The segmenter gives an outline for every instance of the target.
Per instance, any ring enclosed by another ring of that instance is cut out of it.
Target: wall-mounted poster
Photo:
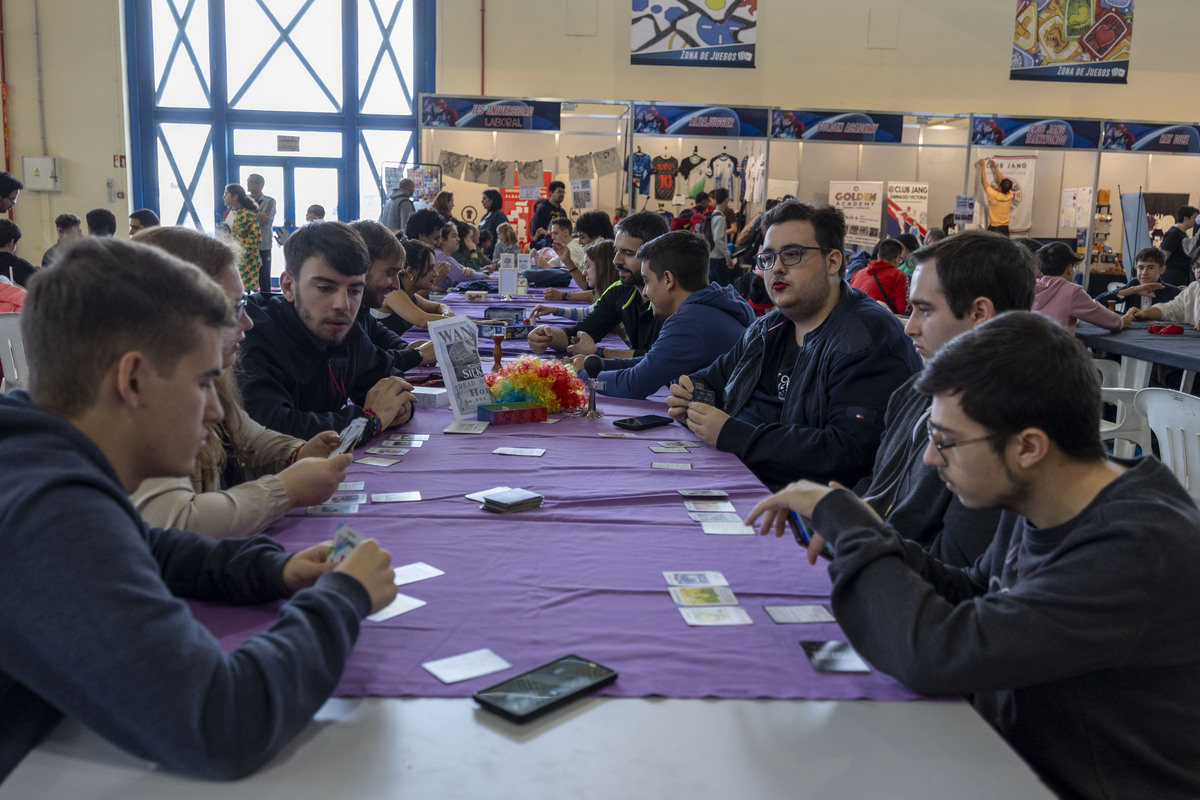
[[[905,234],[917,235],[919,241],[923,241],[928,232],[928,208],[929,184],[925,183],[897,182],[889,181],[887,187],[887,237],[896,237]]]
[[[1131,50],[1134,0],[1017,0],[1015,31],[1010,74],[1010,79],[1095,83],[1126,83]]]
[[[446,127],[512,130],[559,130],[561,118],[561,103],[520,99],[482,98],[423,95],[421,99],[421,124],[426,127]]]
[[[845,216],[846,226],[845,244],[856,249],[870,249],[880,240],[883,217],[883,190],[884,186],[882,182],[847,182],[831,181],[829,185],[830,204],[842,210]]]
[[[1104,135],[1101,147],[1107,151],[1140,151],[1167,152],[1183,154],[1200,154],[1200,126],[1175,124],[1167,125],[1112,121],[1105,121],[1104,126]]]
[[[759,0],[632,0],[631,63],[635,65],[654,65],[751,68],[755,67],[755,43]]]

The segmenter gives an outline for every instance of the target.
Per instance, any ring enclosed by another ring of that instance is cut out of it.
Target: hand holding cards
[[[330,457],[336,456],[351,450],[357,443],[366,429],[367,421],[366,417],[358,417],[353,420],[340,432],[338,444],[330,454]]]
[[[382,549],[374,539],[368,539],[348,526],[339,525],[334,541],[326,560],[337,565],[336,571],[344,572],[360,582],[369,595],[372,613],[377,612],[389,605],[397,595],[390,553]]]

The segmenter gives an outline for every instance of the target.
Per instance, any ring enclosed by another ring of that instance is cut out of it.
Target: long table
[[[1125,388],[1139,389],[1148,387],[1151,367],[1156,363],[1193,372],[1200,372],[1200,332],[1185,324],[1183,334],[1173,335],[1152,335],[1147,329],[1153,324],[1167,325],[1171,323],[1134,322],[1130,328],[1119,332],[1112,332],[1086,322],[1079,322],[1076,331],[1076,337],[1095,350],[1121,355],[1120,385]]]
[[[368,504],[352,517],[292,514],[271,532],[292,549],[329,538],[338,520],[351,524],[391,549],[395,565],[424,560],[447,574],[400,588],[429,604],[383,623],[366,622],[337,693],[304,734],[257,776],[235,785],[212,785],[153,771],[68,721],[0,786],[0,797],[259,797],[358,796],[648,796],[723,791],[751,797],[1050,797],[1025,766],[962,700],[921,700],[885,675],[817,675],[800,651],[800,639],[844,639],[836,625],[774,625],[763,611],[765,604],[827,603],[830,585],[824,568],[810,568],[791,539],[705,535],[686,515],[678,488],[723,488],[743,516],[766,491],[734,458],[703,446],[688,456],[650,452],[652,442],[694,438],[678,424],[642,432],[634,439],[600,438],[615,418],[662,411],[661,401],[603,400],[604,419],[565,417],[552,424],[494,426],[482,435],[443,435],[449,411],[421,409],[403,431],[431,437],[392,468],[354,465],[348,478],[365,481],[365,492],[421,491],[419,503]],[[467,694],[570,651],[618,669],[621,678],[601,694],[520,728],[475,708]],[[728,628],[688,628],[670,600],[662,570],[722,570],[755,624]],[[444,686],[419,663],[487,646],[514,665],[509,671]],[[196,612],[227,648],[272,623],[274,610],[196,605]],[[498,485],[526,487],[547,496],[544,508],[509,515],[490,515],[462,495]],[[496,446],[545,447],[540,459],[494,455]],[[692,461],[692,470],[652,470],[651,461]],[[849,702],[856,697],[908,702]]]

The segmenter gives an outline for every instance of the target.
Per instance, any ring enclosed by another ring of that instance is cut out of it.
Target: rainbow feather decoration
[[[544,361],[536,356],[526,355],[514,360],[497,371],[486,375],[487,384],[498,403],[529,402],[544,406],[549,413],[584,408],[587,404],[586,387],[571,365],[556,361]]]

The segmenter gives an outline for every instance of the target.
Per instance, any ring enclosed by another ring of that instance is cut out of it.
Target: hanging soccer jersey
[[[692,200],[704,189],[705,181],[703,166],[706,160],[694,152],[692,155],[684,159],[679,168],[679,173],[686,183],[686,194]]]
[[[673,157],[656,156],[653,160],[653,165],[655,196],[655,200],[671,200],[675,195],[675,176],[678,171],[678,161]]]
[[[733,157],[724,152],[711,159],[705,173],[706,177],[711,179],[707,191],[712,192],[719,188],[725,188],[733,195],[734,183],[734,178],[740,174],[737,163]]]
[[[641,152],[637,152],[626,158],[625,169],[631,172],[637,192],[644,195],[649,195],[650,184],[649,179],[652,168],[652,160],[649,155]]]

